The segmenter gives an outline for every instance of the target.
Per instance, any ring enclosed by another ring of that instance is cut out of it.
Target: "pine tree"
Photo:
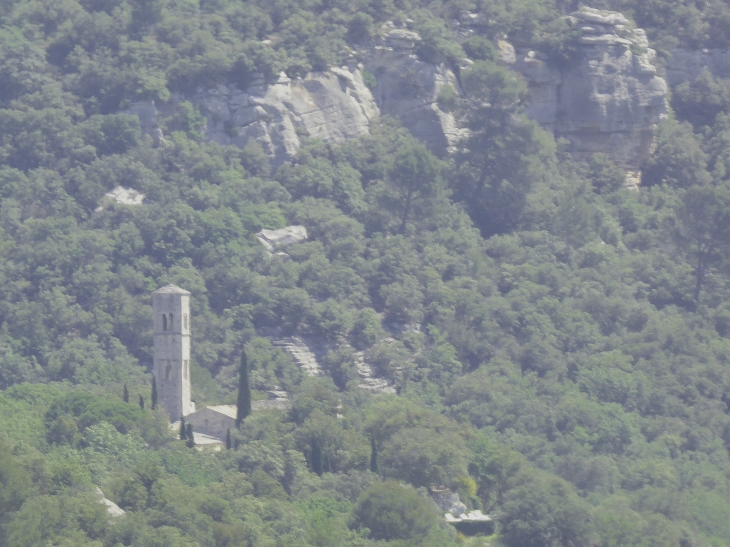
[[[129,403],[129,393],[128,388],[126,382],[123,387],[123,399],[125,403]]]
[[[192,448],[196,445],[195,444],[192,425],[191,423],[187,423],[186,428],[186,438],[187,436],[186,444],[188,448]]]
[[[154,375],[152,379],[151,396],[151,409],[154,410],[157,408],[158,395],[157,390],[156,379]]]
[[[376,473],[378,472],[378,452],[374,434],[371,434],[371,447],[370,468],[371,472]]]
[[[227,430],[226,437],[226,449],[229,450],[232,448],[231,436],[231,432],[229,427]]]
[[[249,370],[245,350],[242,350],[239,372],[239,380],[237,404],[237,408],[236,427],[239,428],[244,419],[251,414],[251,392],[249,382]]]
[[[323,471],[321,447],[319,441],[314,437],[311,444],[312,452],[312,458],[311,462],[312,466],[312,469],[316,474],[321,475]]]
[[[187,436],[186,422],[185,421],[184,417],[181,417],[179,434],[180,440],[186,440]]]
[[[140,408],[144,410],[145,407],[144,398],[140,393],[139,398],[139,404]]]

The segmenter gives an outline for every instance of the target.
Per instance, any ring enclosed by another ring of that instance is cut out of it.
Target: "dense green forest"
[[[500,545],[506,547],[730,546],[730,82],[705,74],[672,90],[670,117],[659,127],[655,152],[643,167],[641,189],[624,188],[625,174],[601,153],[581,162],[566,153],[564,145],[520,114],[528,98],[525,82],[495,63],[490,38],[519,36],[549,51],[556,63],[570,53],[572,35],[559,18],[579,6],[568,0],[298,0],[6,0],[0,4],[0,426],[0,546],[273,547]],[[439,160],[393,120],[383,118],[369,134],[335,146],[306,138],[295,160],[273,171],[260,146],[224,147],[204,142],[201,113],[189,102],[160,122],[166,136],[158,145],[142,134],[136,117],[118,113],[135,100],[167,101],[172,94],[229,81],[244,87],[255,73],[299,75],[338,64],[344,51],[366,45],[384,21],[410,19],[423,38],[418,55],[456,65],[467,55],[474,62],[460,74],[465,94],[451,105],[470,132],[452,156]],[[152,353],[150,292],[172,282],[192,292],[193,382],[197,406],[236,402],[237,362],[245,347],[255,398],[278,385],[291,394],[291,411],[256,411],[233,433],[232,448],[214,453],[189,448],[170,431],[164,412],[136,405],[140,395],[149,401]],[[612,0],[591,5],[622,11],[644,29],[661,56],[674,47],[724,47],[730,44],[730,5],[724,1]],[[427,494],[432,484],[450,487],[470,507],[496,516],[496,536],[465,538],[446,523]],[[290,356],[260,334],[273,328],[318,340],[331,350],[321,359],[327,378],[305,377]],[[268,255],[253,234],[294,224],[307,226],[309,241],[286,249],[290,260]],[[397,386],[398,395],[375,395],[357,388],[357,351]],[[447,24],[466,10],[486,16],[485,35],[460,44]],[[104,194],[120,184],[146,194],[144,207],[103,202]],[[127,514],[113,519],[99,501],[97,486]]]

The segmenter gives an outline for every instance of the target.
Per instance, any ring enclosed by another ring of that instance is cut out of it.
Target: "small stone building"
[[[227,430],[235,428],[236,406],[230,405],[211,406],[196,411],[195,404],[191,399],[191,382],[190,365],[191,333],[190,292],[172,284],[152,292],[153,308],[154,356],[153,372],[157,385],[159,401],[170,417],[171,422],[175,423],[182,417],[193,426],[194,432],[223,440],[226,436]]]
[[[203,408],[185,417],[186,422],[191,424],[194,432],[203,434],[220,439],[225,439],[228,429],[235,430],[235,425],[237,410],[236,405],[217,405]]]

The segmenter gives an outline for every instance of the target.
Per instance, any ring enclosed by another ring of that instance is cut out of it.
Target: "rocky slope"
[[[376,44],[350,59],[349,65],[309,74],[303,79],[292,81],[282,73],[275,83],[267,86],[261,78],[243,91],[230,84],[200,91],[188,99],[199,106],[206,120],[205,135],[208,140],[243,147],[251,139],[257,139],[276,166],[293,157],[299,148],[302,134],[330,143],[339,142],[368,132],[371,122],[381,115],[394,116],[435,154],[443,157],[461,134],[453,115],[439,107],[438,99],[445,85],[460,93],[458,78],[448,67],[421,61],[414,52],[421,38],[416,32],[388,23],[382,28]],[[548,62],[545,56],[525,45],[498,42],[502,63],[526,78],[532,96],[527,115],[555,134],[568,140],[572,152],[579,156],[602,152],[609,154],[617,163],[629,169],[638,167],[651,151],[656,124],[667,114],[666,82],[657,72],[654,53],[641,29],[633,28],[622,14],[585,8],[568,16],[568,21],[579,28],[578,53],[572,62],[561,69]],[[127,111],[139,116],[144,131],[157,140],[163,138],[156,124],[157,109],[151,103],[137,103]],[[176,97],[165,109],[172,109],[184,97]],[[473,25],[467,32],[478,31]]]

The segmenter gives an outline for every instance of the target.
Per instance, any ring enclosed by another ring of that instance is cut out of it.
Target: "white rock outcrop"
[[[118,186],[104,195],[99,206],[95,211],[100,211],[104,209],[106,205],[113,203],[113,202],[125,205],[137,206],[142,205],[146,196],[134,189],[121,186]]]
[[[95,489],[95,493],[98,497],[100,503],[106,506],[107,512],[111,517],[119,517],[124,515],[127,513],[117,505],[117,504],[106,498],[100,488],[96,487]]]
[[[142,205],[146,196],[135,189],[118,186],[103,196],[110,199],[111,199],[121,204],[130,205]]]
[[[437,485],[430,485],[431,497],[441,511],[452,517],[458,517],[467,512],[467,507],[460,499],[459,494],[443,486]]]
[[[273,230],[263,229],[255,235],[269,252],[274,252],[277,248],[306,241],[308,236],[306,227],[299,225],[293,225],[281,229]]]
[[[367,133],[372,120],[378,117],[379,112],[371,93],[365,84],[359,70],[350,71],[346,68],[333,68],[326,72],[309,73],[305,79],[292,81],[283,72],[274,84],[266,85],[262,77],[256,80],[245,90],[240,90],[234,85],[219,85],[212,89],[198,91],[194,100],[200,107],[206,119],[205,135],[208,140],[223,144],[233,144],[243,148],[251,138],[260,143],[275,165],[280,164],[294,156],[300,147],[300,133],[329,143],[338,142]]]
[[[588,156],[598,152],[607,153],[618,164],[629,169],[638,167],[651,153],[657,123],[666,116],[668,111],[666,82],[658,73],[655,63],[656,54],[649,46],[643,29],[632,28],[628,20],[619,13],[586,8],[568,15],[567,21],[582,31],[577,43],[579,53],[575,61],[560,69],[550,64],[543,56],[527,47],[516,47],[513,63],[507,46],[500,46],[503,63],[523,75],[528,83],[532,99],[526,114],[559,137],[565,137],[570,143],[570,150],[577,156]]]
[[[377,86],[374,91],[375,100],[382,114],[397,118],[415,137],[426,145],[435,155],[444,156],[462,133],[459,129],[452,114],[441,109],[437,101],[445,86],[450,86],[455,92],[459,93],[459,85],[455,73],[444,64],[434,64],[421,61],[414,51],[421,39],[414,31],[394,28],[391,23],[384,26],[381,43],[367,52],[363,62],[366,70],[376,76]]]
[[[301,337],[289,337],[272,339],[272,344],[284,350],[290,354],[295,362],[306,375],[310,376],[319,377],[324,376],[324,373],[320,366],[316,356],[312,348]]]
[[[365,361],[364,356],[364,352],[355,352],[358,381],[358,387],[369,391],[373,393],[380,393],[397,394],[395,386],[391,380],[378,376],[372,366]]]

